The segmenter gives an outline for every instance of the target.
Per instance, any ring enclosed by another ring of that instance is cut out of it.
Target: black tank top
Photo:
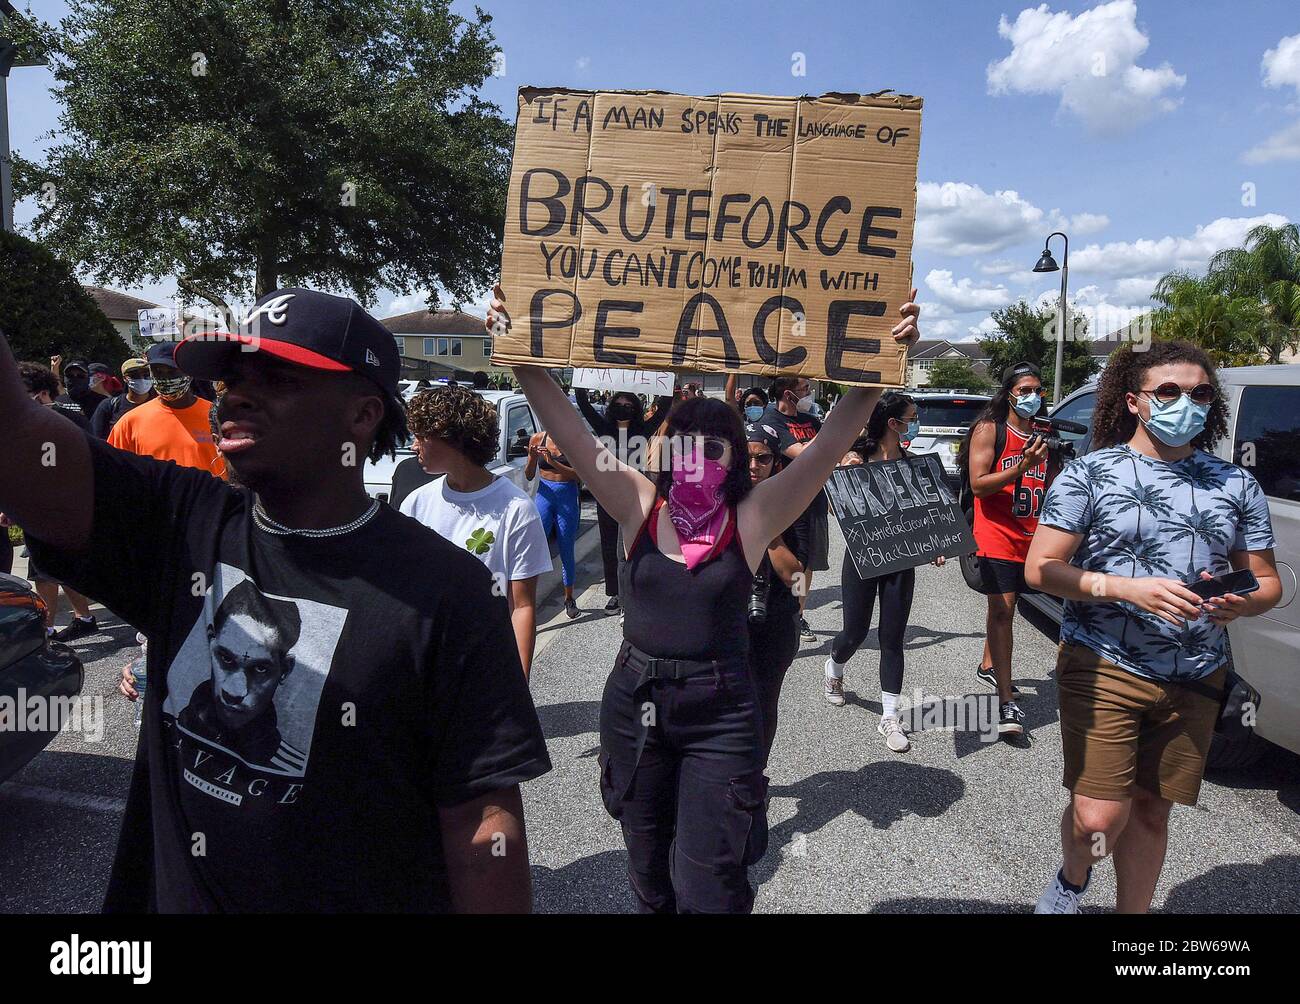
[[[736,509],[732,508],[719,552],[693,570],[663,554],[651,538],[650,525],[657,519],[664,500],[659,498],[639,532],[620,572],[619,593],[624,610],[624,636],[628,642],[652,657],[701,661],[748,659],[747,606],[753,580],[736,529]]]

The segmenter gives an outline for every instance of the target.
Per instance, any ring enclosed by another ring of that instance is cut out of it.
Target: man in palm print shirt
[[[1057,671],[1066,786],[1072,794],[1062,820],[1063,864],[1040,898],[1036,913],[1076,913],[1094,863],[1114,853],[1120,912],[1146,912],[1154,894],[1167,846],[1167,818],[1174,802],[1195,805],[1226,677],[1226,622],[1268,610],[1281,598],[1267,501],[1252,474],[1206,452],[1227,430],[1227,413],[1207,354],[1186,342],[1156,342],[1143,354],[1126,347],[1113,354],[1101,379],[1093,422],[1095,451],[1067,466],[1047,493],[1025,567],[1029,585],[1066,599]],[[1246,567],[1260,580],[1258,592],[1203,601],[1185,584]]]

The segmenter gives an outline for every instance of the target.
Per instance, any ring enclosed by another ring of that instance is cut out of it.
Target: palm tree
[[[1186,574],[1188,581],[1197,573],[1195,554],[1197,542],[1203,542],[1207,544],[1227,544],[1227,536],[1222,528],[1223,515],[1214,511],[1202,511],[1194,508],[1190,514],[1174,513],[1173,519],[1161,521],[1161,525],[1167,529],[1171,540],[1178,541],[1190,539],[1189,559]]]
[[[1160,278],[1151,298],[1161,305],[1151,313],[1151,329],[1157,338],[1187,340],[1204,348],[1219,366],[1238,366],[1259,364],[1265,361],[1266,354],[1261,347],[1260,335],[1265,319],[1258,301],[1245,296],[1236,296],[1221,292],[1211,281],[1183,272],[1171,272]]]
[[[1136,577],[1137,569],[1140,565],[1147,575],[1165,574],[1168,566],[1165,560],[1167,553],[1165,547],[1157,540],[1149,538],[1131,541],[1116,538],[1106,549],[1122,558],[1127,558],[1131,563],[1130,577]],[[1129,604],[1122,604],[1126,617],[1121,636],[1121,645],[1127,645],[1127,630],[1132,617],[1132,611]]]
[[[1113,506],[1116,513],[1121,513],[1136,509],[1137,515],[1136,537],[1141,539],[1141,517],[1144,509],[1155,516],[1170,515],[1172,511],[1166,494],[1153,485],[1146,485],[1136,482],[1134,486],[1124,486],[1119,492],[1107,496],[1107,501]]]
[[[1244,247],[1224,249],[1211,258],[1205,282],[1216,292],[1227,297],[1246,297],[1256,300],[1262,307],[1261,323],[1256,343],[1270,363],[1280,363],[1282,352],[1300,350],[1300,224],[1290,223],[1275,227],[1262,224],[1252,229],[1245,238]]]

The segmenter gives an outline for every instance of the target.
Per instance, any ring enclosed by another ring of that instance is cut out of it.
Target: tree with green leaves
[[[992,383],[986,377],[974,369],[972,362],[968,359],[941,358],[934,361],[929,373],[929,386],[940,388],[962,389],[975,394],[991,389]]]
[[[17,359],[46,364],[52,355],[61,354],[66,361],[76,358],[105,363],[114,369],[128,357],[129,349],[106,316],[77,280],[70,264],[58,259],[44,247],[20,235],[0,230],[0,319],[0,328],[5,334]]]
[[[463,301],[488,285],[497,271],[513,130],[477,92],[499,58],[486,14],[454,15],[450,0],[153,0],[146,9],[134,0],[69,0],[70,13],[58,26],[39,26],[62,108],[56,142],[41,163],[17,158],[15,191],[38,200],[34,231],[55,251],[105,282],[131,287],[174,275],[185,299],[202,298],[229,314],[228,299],[262,295],[277,286],[299,284],[349,292],[368,304],[381,287],[405,293],[427,288]]]
[[[1037,365],[1043,373],[1044,396],[1050,399],[1054,381],[1056,342],[1054,334],[1058,311],[1052,306],[1032,306],[1023,299],[1009,306],[995,311],[991,315],[997,329],[996,333],[980,341],[981,348],[991,358],[988,367],[990,379],[1000,381],[1002,372],[1017,362],[1026,361]],[[1064,342],[1062,377],[1062,397],[1083,385],[1099,368],[1099,363],[1089,352],[1087,342],[1087,319],[1080,314],[1072,312],[1067,319],[1067,336]]]
[[[1204,277],[1179,270],[1162,276],[1151,296],[1159,305],[1152,315],[1152,329],[1156,337],[1191,341],[1205,349],[1220,367],[1282,362],[1283,353],[1300,351],[1300,226],[1291,223],[1274,228],[1263,223],[1249,231],[1242,247],[1223,249],[1212,257]]]

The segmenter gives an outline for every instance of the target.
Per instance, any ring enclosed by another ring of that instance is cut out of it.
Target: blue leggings
[[[558,548],[562,565],[562,579],[564,587],[573,587],[575,580],[575,545],[580,519],[579,488],[577,481],[549,481],[539,477],[535,500],[544,532],[549,535],[553,522],[557,527]]]

